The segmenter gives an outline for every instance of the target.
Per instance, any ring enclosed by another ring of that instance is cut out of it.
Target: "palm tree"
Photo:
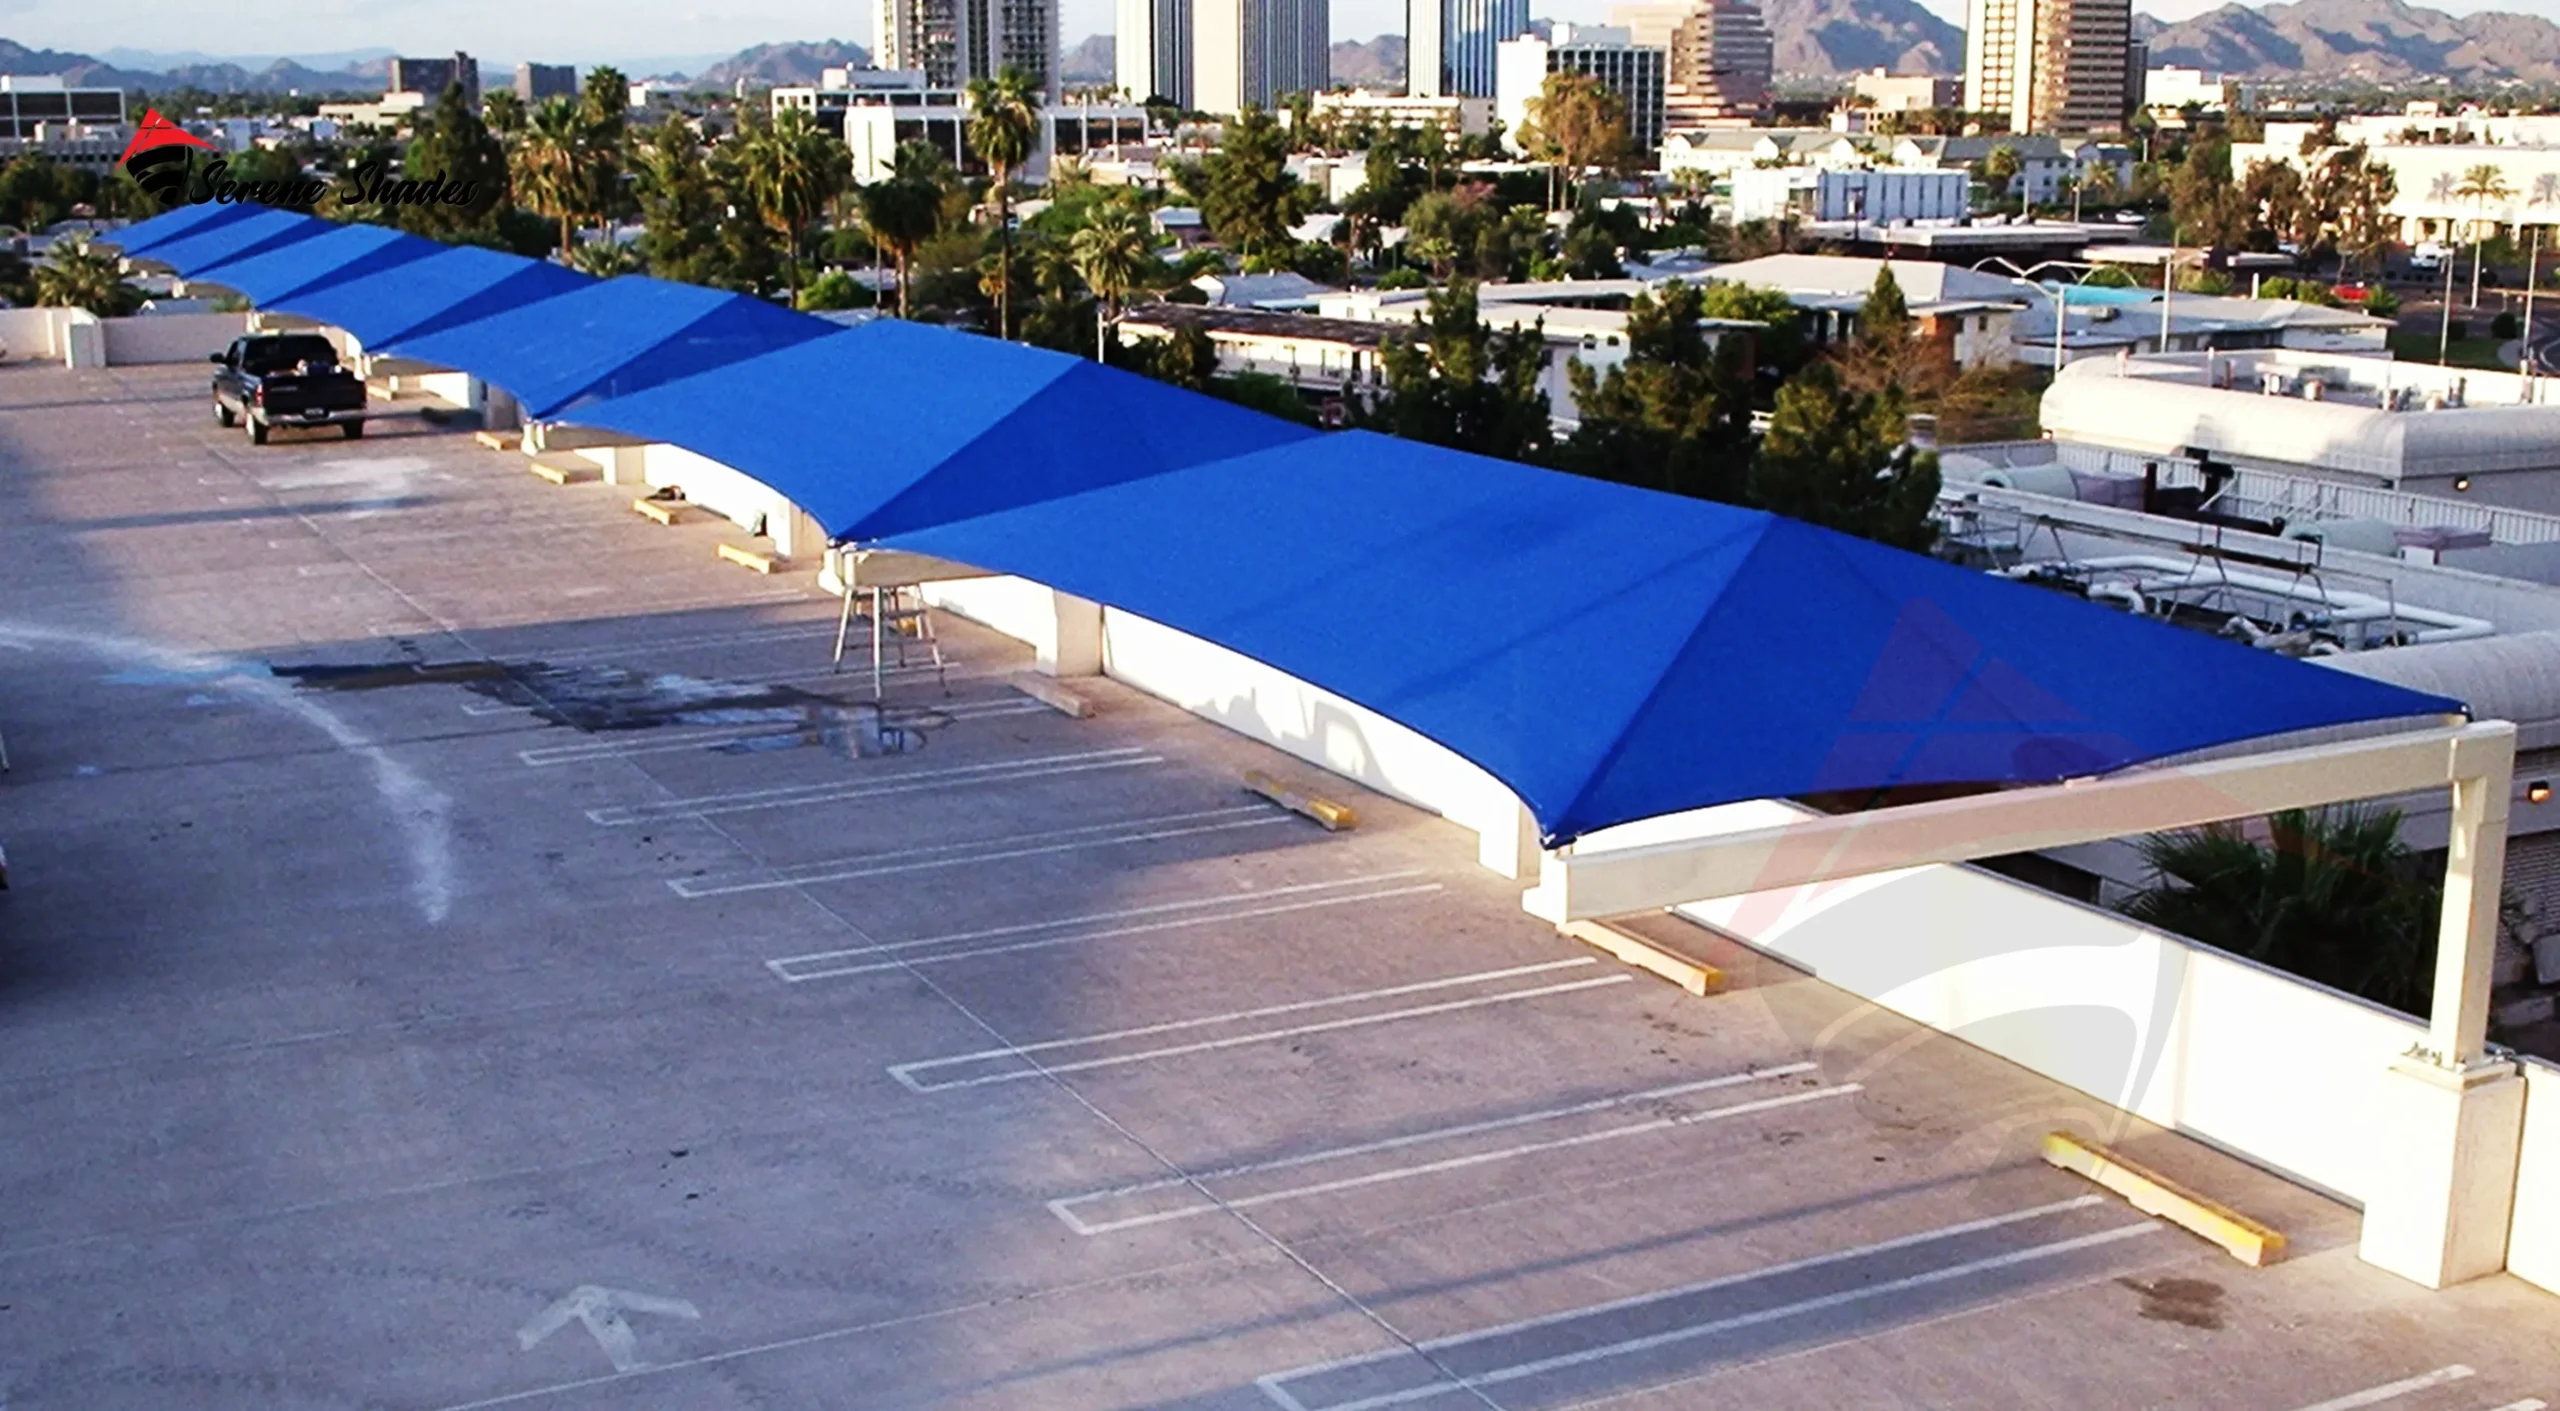
[[[1991,188],[1995,210],[2005,203],[2012,183],[2022,170],[2022,159],[2015,147],[2004,143],[1994,148],[1984,160],[1983,173]]]
[[[787,108],[747,138],[742,156],[749,190],[766,225],[786,238],[787,285],[793,305],[797,304],[803,235],[850,179],[849,148],[819,127],[813,114],[801,108]]]
[[[972,79],[966,91],[971,115],[966,133],[969,146],[990,168],[996,190],[1002,251],[995,270],[999,337],[1010,338],[1010,291],[1012,262],[1011,176],[1033,152],[1039,121],[1040,90],[1036,82],[1020,68],[1008,65],[993,79]]]
[[[2424,1013],[2431,988],[2433,945],[2441,896],[2399,834],[2400,816],[2395,809],[2352,809],[2278,812],[2268,818],[2269,841],[2254,841],[2237,823],[2153,836],[2140,845],[2156,879],[2120,908],[2134,919],[2412,1013]]]
[[[34,270],[38,302],[41,306],[81,308],[104,318],[128,313],[136,302],[133,289],[124,282],[121,260],[93,249],[85,236],[57,241],[49,249],[46,260]]]
[[[2473,228],[2474,259],[2470,305],[2476,309],[2479,301],[2483,240],[2479,232],[2480,217],[2485,217],[2486,207],[2491,200],[2503,201],[2515,194],[2497,166],[2485,163],[2466,169],[2454,194],[2458,198],[2473,201],[2477,215]]]
[[[640,272],[644,264],[638,252],[629,245],[610,239],[597,239],[579,245],[569,258],[569,264],[579,272],[598,278],[609,278],[617,275]]]
[[[858,194],[863,219],[874,239],[894,257],[897,271],[898,317],[907,318],[910,262],[918,248],[941,231],[941,192],[936,185],[916,177],[895,176],[861,187]]]
[[[1069,248],[1078,273],[1097,296],[1097,361],[1107,361],[1111,320],[1115,319],[1121,304],[1136,283],[1141,266],[1150,254],[1150,238],[1145,224],[1137,211],[1119,203],[1097,208],[1086,226],[1073,235]]]
[[[591,187],[587,123],[576,99],[556,95],[533,108],[511,153],[513,192],[537,213],[557,220],[559,227],[559,248],[565,261],[574,247],[573,225],[584,212]]]
[[[522,99],[512,90],[496,90],[487,94],[483,101],[483,122],[489,130],[503,137],[510,137],[522,129],[526,122],[528,111]]]

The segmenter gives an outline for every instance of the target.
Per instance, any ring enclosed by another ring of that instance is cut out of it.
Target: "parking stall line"
[[[896,795],[972,785],[1008,782],[1162,764],[1166,759],[1135,746],[934,769],[905,771],[866,781],[843,780],[742,791],[587,811],[587,818],[596,825],[613,827]]]
[[[1580,958],[1503,969],[1095,1034],[1007,1046],[959,1055],[892,1065],[888,1072],[911,1090],[924,1093],[1125,1065],[1515,1002],[1633,982],[1632,975],[1618,974],[1533,987],[1175,1045],[1064,1062],[1026,1061],[1028,1056],[1202,1029],[1247,1021],[1586,967],[1597,961]],[[1025,1064],[1021,1068],[937,1081],[919,1079],[918,1074],[1005,1061]]]
[[[1256,1384],[1274,1403],[1291,1411],[1365,1411],[1464,1396],[1480,1399],[1485,1390],[1668,1349],[1713,1336],[1768,1326],[1906,1293],[2020,1269],[2168,1230],[2163,1222],[2146,1220],[2011,1248],[1974,1249],[1985,1235],[2102,1206],[2103,1197],[2084,1196],[1683,1286],[1259,1377]],[[1609,1329],[1573,1326],[1618,1316],[1660,1325],[1647,1332],[1602,1340]],[[1947,1261],[1905,1269],[1905,1256],[1943,1248]],[[1711,1316],[1684,1319],[1677,1312],[1682,1302],[1703,1302]],[[1587,1400],[1587,1394],[1577,1392],[1536,1399],[1556,1403]],[[1544,1344],[1561,1350],[1533,1356]],[[1718,1311],[1718,1300],[1742,1305]],[[1764,1291],[1776,1301],[1753,1302]]]
[[[1072,828],[896,850],[785,867],[713,876],[669,879],[667,885],[680,896],[694,899],[959,866],[1248,828],[1289,824],[1296,821],[1261,805],[1243,805]]]
[[[1088,1220],[1077,1207],[1171,1190],[1194,1191],[1209,1184],[1282,1170],[1297,1169],[1589,1115],[1803,1073],[1816,1065],[1801,1063],[1660,1088],[1280,1159],[1142,1183],[1049,1201],[1049,1209],[1078,1234],[1092,1236],[1235,1209],[1245,1209],[1462,1169],[1547,1152],[1777,1110],[1856,1094],[1863,1089],[1854,1084],[1819,1088],[1499,1148],[1280,1189],[1198,1200],[1099,1222]]]
[[[962,932],[770,960],[764,964],[780,981],[797,983],[1081,943],[1087,941],[1161,932],[1357,903],[1433,894],[1444,889],[1438,882],[1377,886],[1423,875],[1418,869],[1302,884]],[[913,953],[945,946],[940,954]],[[1369,888],[1341,895],[1345,888]]]
[[[2353,1392],[2299,1408],[2296,1411],[2353,1411],[2386,1403],[2417,1392],[2466,1380],[2476,1375],[2474,1368],[2461,1364],[2451,1364],[2422,1374]]]

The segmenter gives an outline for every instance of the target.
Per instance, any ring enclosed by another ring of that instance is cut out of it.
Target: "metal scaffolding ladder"
[[[871,656],[872,696],[878,701],[884,694],[887,651],[894,645],[901,670],[909,664],[908,651],[919,646],[928,651],[941,689],[948,691],[947,664],[939,645],[931,608],[924,598],[920,584],[868,585],[858,584],[853,555],[845,555],[840,562],[842,605],[830,668],[840,672],[848,643],[857,595],[867,595]]]

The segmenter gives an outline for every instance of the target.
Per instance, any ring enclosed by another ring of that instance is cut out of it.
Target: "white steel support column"
[[[2521,1147],[2526,1082],[2514,1063],[2488,1057],[2485,1042],[2513,772],[2512,736],[2456,751],[2451,828],[2427,1043],[2391,1065],[2376,1116],[2382,1183],[2368,1195],[2358,1251],[2369,1262],[2435,1289],[2503,1269]]]

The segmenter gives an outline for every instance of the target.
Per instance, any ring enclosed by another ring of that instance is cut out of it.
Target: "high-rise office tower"
[[[879,68],[922,71],[930,88],[958,88],[975,78],[990,77],[1012,66],[1033,76],[1044,96],[1056,98],[1059,55],[1057,0],[880,0],[874,62]]]
[[[1970,0],[1967,31],[1965,106],[1971,111],[2004,115],[2011,131],[2021,133],[2072,133],[2118,129],[2123,122],[2131,35],[2131,0]]]
[[[1117,0],[1115,83],[1135,102],[1161,96],[1184,108],[1192,107],[1193,52],[1192,35],[1192,0]]]
[[[1321,91],[1329,85],[1329,6],[1326,0],[1195,0],[1192,29],[1194,61],[1193,102],[1202,111],[1231,114],[1249,106],[1269,108],[1285,94]]]
[[[1774,41],[1754,0],[1637,0],[1612,7],[1609,25],[1627,30],[1634,45],[1665,51],[1665,128],[1670,130],[1765,117],[1769,113]]]
[[[1407,94],[1418,97],[1493,96],[1496,89],[1497,45],[1529,31],[1530,0],[1407,0]]]

